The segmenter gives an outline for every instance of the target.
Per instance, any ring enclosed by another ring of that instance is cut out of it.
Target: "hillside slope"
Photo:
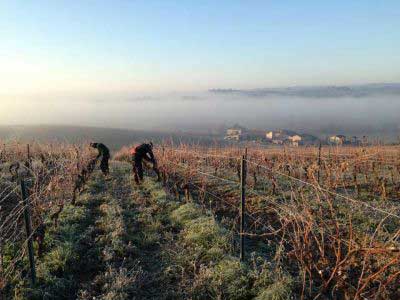
[[[92,141],[100,141],[108,145],[113,150],[119,149],[123,146],[144,141],[151,140],[155,142],[160,142],[166,140],[176,143],[185,142],[198,142],[206,144],[213,142],[213,137],[205,134],[179,132],[179,133],[174,132],[124,129],[95,127],[75,126],[47,125],[33,125],[31,126],[0,126],[0,139],[6,140],[9,139],[15,139],[26,142],[32,142],[33,139],[37,142],[61,142],[78,143]]]

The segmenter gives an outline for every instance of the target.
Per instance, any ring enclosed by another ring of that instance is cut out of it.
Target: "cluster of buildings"
[[[356,136],[348,137],[344,135],[337,135],[329,136],[326,141],[322,141],[316,137],[308,134],[301,134],[294,131],[282,129],[270,131],[266,130],[249,130],[240,126],[236,126],[226,130],[225,140],[239,142],[243,141],[252,142],[257,142],[269,144],[282,145],[287,145],[296,147],[300,145],[313,145],[318,144],[321,142],[325,144],[336,145],[359,145],[363,143]]]
[[[294,146],[298,146],[306,142],[306,138],[303,136],[293,131],[285,130],[281,129],[279,130],[273,131],[269,131],[266,133],[266,137],[267,141],[272,142],[270,143],[281,145],[286,144]],[[319,140],[316,138],[314,138],[314,140]]]
[[[357,136],[346,137],[348,136],[342,135],[334,135],[329,137],[327,143],[333,145],[360,145],[364,144],[364,145],[368,143],[367,139],[364,135],[361,141]]]
[[[296,132],[288,130],[281,129],[273,131],[257,130],[248,130],[242,127],[237,126],[232,128],[227,129],[226,133],[225,140],[236,141],[253,141],[279,145],[287,145],[296,146],[308,144],[312,144],[318,142],[318,138],[310,135],[304,134],[300,134]]]

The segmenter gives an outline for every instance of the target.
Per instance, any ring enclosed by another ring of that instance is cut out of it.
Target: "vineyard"
[[[243,236],[249,252],[257,250],[262,242],[266,255],[276,268],[282,268],[298,280],[300,298],[316,298],[320,297],[370,299],[378,297],[392,299],[399,298],[400,254],[399,244],[400,236],[400,165],[399,148],[381,146],[365,148],[333,148],[285,149],[281,151],[260,149],[250,149],[243,157],[244,149],[198,149],[187,147],[161,150],[160,154],[166,185],[178,195],[182,190],[207,207],[238,236]],[[243,172],[243,163],[245,167],[246,204],[242,211],[245,226],[241,230],[238,222],[241,191],[240,183]]]
[[[255,146],[247,149],[235,147],[216,148],[181,145],[156,145],[155,152],[163,181],[157,183],[149,167],[148,178],[141,187],[134,186],[127,146],[115,153],[111,165],[111,180],[105,180],[96,167],[95,153],[86,146],[51,144],[23,144],[9,142],[2,145],[0,156],[0,297],[19,299],[317,299],[399,299],[400,290],[400,148],[396,146],[288,148],[272,149]]]

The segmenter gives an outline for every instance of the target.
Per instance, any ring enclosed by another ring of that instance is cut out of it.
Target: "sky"
[[[212,88],[229,88],[248,89],[280,86],[353,84],[375,82],[400,82],[400,2],[392,0],[282,1],[273,0],[255,1],[131,1],[125,0],[103,1],[66,1],[0,0],[0,123],[20,123],[24,121],[56,121],[61,109],[52,111],[52,107],[66,105],[70,101],[81,104],[82,110],[74,111],[75,121],[95,114],[94,107],[84,109],[85,101],[102,98],[110,102],[122,96],[148,97],[202,92]],[[17,112],[25,105],[31,108],[48,108],[49,112],[43,111],[43,118],[34,118]],[[118,119],[117,108],[114,117]],[[44,102],[47,106],[36,105]]]

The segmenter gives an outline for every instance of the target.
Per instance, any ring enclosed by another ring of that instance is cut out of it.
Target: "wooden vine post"
[[[245,200],[246,175],[247,155],[247,149],[246,147],[245,154],[246,155],[242,155],[241,162],[241,170],[240,175],[241,173],[240,192],[241,197],[240,210],[240,260],[243,261],[245,257],[245,245],[244,241],[245,223],[245,215],[246,211]]]
[[[317,175],[318,184],[320,184],[320,178],[321,162],[321,154],[322,144],[320,141],[319,145],[318,156],[318,177]]]
[[[25,183],[23,179],[20,180],[21,190],[21,195],[25,206],[24,213],[24,218],[25,222],[26,230],[28,245],[28,250],[30,266],[31,273],[31,277],[32,285],[34,285],[36,281],[36,272],[34,258],[34,252],[32,236],[32,232],[30,215],[29,202],[26,188]]]
[[[1,236],[0,238],[0,276],[3,277],[4,275],[4,265],[3,260],[4,262],[3,257],[3,247],[2,249],[3,242]],[[0,291],[0,293],[0,299],[2,299],[1,297],[2,295]]]
[[[31,159],[30,152],[30,146],[31,145],[27,144],[27,158],[29,163]]]
[[[27,157],[26,166],[29,170],[28,169],[28,174],[32,173],[30,172],[31,164],[32,163],[31,160],[30,146],[31,145],[27,144]]]

